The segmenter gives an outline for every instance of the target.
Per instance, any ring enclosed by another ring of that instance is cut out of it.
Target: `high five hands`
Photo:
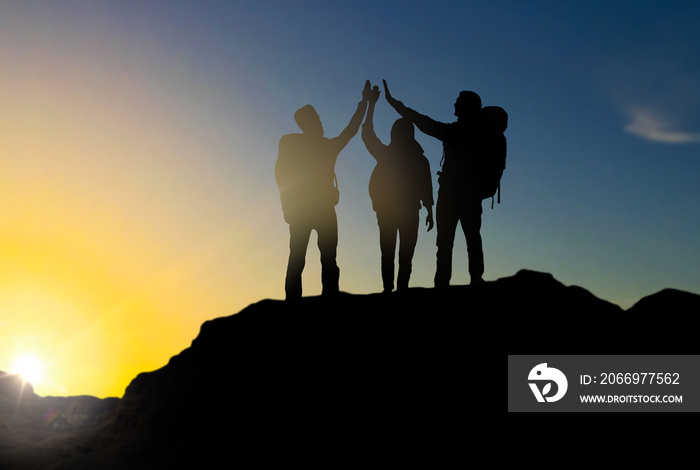
[[[401,105],[401,102],[392,97],[389,91],[388,86],[386,82],[386,80],[382,79],[383,83],[385,92],[385,96],[387,101],[392,107],[396,107],[397,105]]]
[[[362,100],[373,104],[377,102],[381,93],[378,86],[372,87],[370,80],[366,80],[362,94]],[[389,104],[393,107],[400,106],[402,103],[391,96],[387,85],[386,80],[382,80],[385,92],[385,96]]]
[[[370,104],[374,104],[378,101],[380,94],[379,87],[375,85],[371,90],[369,94],[369,102]]]
[[[364,88],[362,92],[362,97],[363,101],[367,101],[372,104],[377,102],[380,95],[379,87],[375,86],[372,88],[370,80],[366,80]]]
[[[362,100],[365,101],[369,101],[372,92],[370,80],[366,80],[363,91],[362,92]]]

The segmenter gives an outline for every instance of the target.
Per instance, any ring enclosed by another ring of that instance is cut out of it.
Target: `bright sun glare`
[[[45,375],[45,367],[43,362],[35,356],[30,354],[26,354],[16,358],[13,365],[12,370],[13,373],[21,375],[25,381],[33,385],[41,383]]]

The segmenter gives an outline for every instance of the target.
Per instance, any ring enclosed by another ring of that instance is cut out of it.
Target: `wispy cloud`
[[[660,143],[675,144],[695,143],[700,142],[700,133],[696,132],[686,132],[675,129],[676,124],[662,115],[659,111],[649,107],[635,106],[628,110],[629,123],[625,126],[625,130],[630,133],[647,140]]]

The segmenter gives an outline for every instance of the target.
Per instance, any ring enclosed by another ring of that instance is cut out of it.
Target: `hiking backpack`
[[[275,166],[274,172],[279,191],[282,207],[286,220],[307,214],[320,206],[327,207],[333,207],[339,203],[339,193],[338,182],[334,169],[334,161],[327,159],[318,160],[316,156],[320,153],[318,149],[305,147],[303,134],[290,134],[283,137],[280,143],[280,151]]]
[[[481,111],[486,127],[481,143],[481,149],[479,163],[480,172],[478,193],[481,199],[492,198],[492,209],[494,206],[494,198],[498,192],[498,201],[500,205],[500,181],[506,165],[507,142],[504,135],[508,122],[508,115],[503,108],[496,106],[483,107]]]

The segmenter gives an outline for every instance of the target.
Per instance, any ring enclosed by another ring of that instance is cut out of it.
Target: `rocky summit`
[[[206,322],[191,345],[158,370],[137,375],[120,399],[99,400],[93,397],[41,398],[11,376],[0,377],[0,469],[129,469],[218,468],[253,451],[258,464],[273,456],[305,462],[332,454],[331,462],[346,462],[373,448],[386,449],[396,441],[403,443],[402,455],[426,456],[434,467],[437,458],[474,441],[474,430],[482,437],[500,431],[479,418],[484,410],[503,410],[503,370],[507,353],[551,352],[558,354],[677,354],[692,346],[688,315],[700,313],[700,295],[668,289],[643,299],[627,311],[576,286],[565,286],[549,274],[523,270],[509,277],[475,286],[456,286],[444,289],[414,288],[401,293],[302,298],[298,301],[262,300],[236,314]]]

